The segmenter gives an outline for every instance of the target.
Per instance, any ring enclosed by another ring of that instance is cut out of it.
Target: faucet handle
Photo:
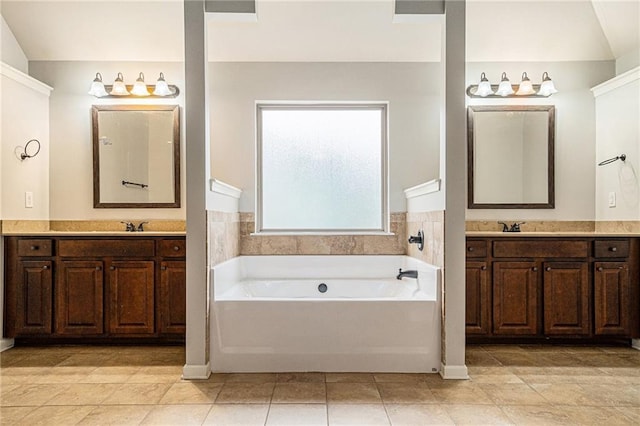
[[[510,232],[521,232],[520,225],[527,223],[525,222],[515,222],[511,227]]]
[[[128,232],[133,232],[135,231],[135,227],[133,223],[131,222],[121,221],[121,223],[125,224],[127,233]]]
[[[144,224],[148,224],[150,222],[142,222],[138,225],[137,230],[139,232],[143,232],[144,230],[143,226]]]

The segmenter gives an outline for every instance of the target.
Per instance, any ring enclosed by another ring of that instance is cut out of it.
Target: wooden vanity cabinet
[[[147,237],[142,235],[115,239],[111,237],[53,237],[48,239],[25,237],[5,237],[6,254],[5,317],[4,336],[23,338],[72,339],[76,338],[121,340],[126,339],[184,340],[185,328],[186,269],[184,237]]]
[[[568,338],[572,339],[633,338],[640,336],[640,320],[637,312],[640,300],[640,248],[640,240],[633,238],[561,238],[508,236],[510,237],[467,238],[466,333],[470,339],[517,339]]]

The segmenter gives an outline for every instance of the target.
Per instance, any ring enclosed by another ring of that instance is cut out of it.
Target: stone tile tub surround
[[[208,211],[208,220],[210,260],[210,267],[240,255],[240,214],[220,211]]]
[[[137,225],[142,222],[149,222],[144,225],[144,230],[150,232],[185,232],[187,223],[183,220],[141,219],[134,220],[126,218],[116,220],[53,220],[49,221],[37,220],[2,220],[2,233],[18,233],[23,232],[27,233],[42,232],[119,232],[126,230],[122,221],[130,221]]]
[[[410,256],[439,267],[444,267],[444,225],[445,211],[432,211],[430,212],[411,212],[407,213],[406,232],[405,245],[407,244],[407,254]],[[410,244],[406,243],[410,235],[417,235],[418,229],[423,231],[425,241],[423,250],[419,251],[417,244]]]
[[[361,255],[365,254],[372,255],[406,255],[406,214],[402,212],[390,214],[390,231],[394,235],[251,235],[255,229],[255,217],[253,213],[240,213],[240,255]]]

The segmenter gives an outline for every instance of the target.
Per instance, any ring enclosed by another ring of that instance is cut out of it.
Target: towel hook
[[[626,154],[621,154],[621,155],[605,160],[599,163],[598,166],[601,166],[612,163],[618,160],[620,160],[624,162],[626,159]]]

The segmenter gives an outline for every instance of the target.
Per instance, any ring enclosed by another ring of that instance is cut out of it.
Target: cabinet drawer
[[[560,241],[541,239],[540,240],[514,241],[493,241],[493,253],[494,257],[510,258],[520,257],[527,258],[539,257],[570,258],[581,258],[588,257],[589,251],[588,242],[583,240],[571,241],[564,240]]]
[[[598,240],[594,242],[594,257],[601,258],[617,258],[628,257],[629,253],[629,240]]]
[[[134,256],[143,257],[154,257],[155,247],[153,240],[60,240],[58,244],[59,255],[63,257],[130,257]]]
[[[184,257],[186,253],[186,246],[184,240],[160,240],[159,243],[158,252],[159,256],[166,257]]]
[[[486,257],[487,253],[487,242],[483,240],[467,240],[466,243],[466,257]]]
[[[52,239],[20,239],[18,242],[18,256],[29,256],[33,257],[42,256],[52,256]]]

